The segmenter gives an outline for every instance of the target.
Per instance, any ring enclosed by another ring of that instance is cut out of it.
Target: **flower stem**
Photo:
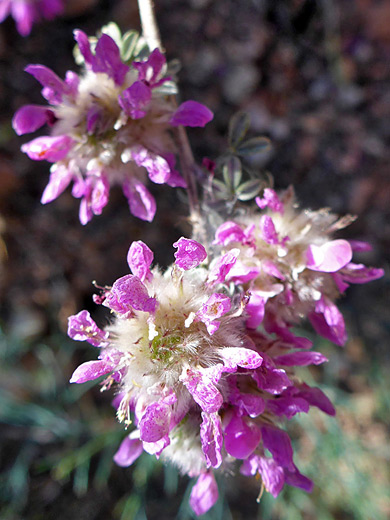
[[[184,127],[179,126],[176,133],[179,157],[183,176],[187,184],[187,190],[191,220],[198,220],[194,217],[199,217],[199,202],[196,184],[195,172],[196,167],[193,155],[186,131]],[[154,12],[154,5],[153,0],[138,0],[139,11],[143,35],[151,51],[157,48],[162,52],[164,52]]]

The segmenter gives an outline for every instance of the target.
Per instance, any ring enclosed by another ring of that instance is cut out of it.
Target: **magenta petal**
[[[97,73],[100,72],[105,73],[113,79],[117,85],[122,85],[123,82],[129,68],[121,61],[119,48],[113,39],[106,34],[102,34],[97,43],[95,50],[95,56],[92,63],[92,70]]]
[[[133,62],[134,68],[138,70],[139,77],[137,78],[141,81],[146,81],[152,88],[157,86],[161,83],[158,79],[166,62],[165,56],[156,47],[152,52],[146,61],[140,62]]]
[[[108,333],[99,328],[91,317],[88,311],[84,310],[75,315],[68,317],[68,336],[73,339],[79,341],[87,341],[94,346],[100,347],[106,345],[106,341],[108,337]]]
[[[259,457],[258,464],[258,470],[261,476],[266,490],[275,498],[279,495],[284,486],[285,481],[284,472],[283,468],[277,464],[274,460],[264,457]]]
[[[151,222],[155,216],[156,210],[156,203],[154,197],[142,183],[134,179],[131,179],[123,184],[123,191],[128,201],[130,210],[133,215],[143,220]]]
[[[265,305],[266,301],[263,296],[254,291],[251,294],[248,302],[245,309],[249,316],[246,322],[246,326],[250,329],[256,329],[262,322],[264,317],[265,309]]]
[[[128,88],[122,92],[118,99],[119,104],[127,115],[128,115],[133,119],[138,119],[143,117],[147,114],[145,110],[151,101],[152,93],[150,88],[141,81],[136,81]]]
[[[244,418],[234,414],[224,431],[225,437],[225,448],[228,454],[238,459],[245,459],[255,450],[259,443],[261,438],[261,434],[260,430],[256,424],[249,420],[246,421]]]
[[[239,249],[236,248],[231,250],[222,256],[217,259],[215,263],[213,263],[209,273],[208,282],[209,284],[214,285],[218,283],[223,283],[232,268],[235,264],[240,253]]]
[[[298,413],[308,413],[309,409],[309,404],[306,400],[301,397],[292,395],[283,395],[283,394],[276,399],[272,400],[268,400],[266,406],[267,410],[278,416],[285,415],[287,419],[291,419],[293,417]]]
[[[144,279],[149,280],[153,277],[150,269],[150,265],[152,264],[154,256],[152,251],[150,249],[144,242],[140,241],[136,241],[131,244],[127,256],[127,260],[129,267],[133,274],[139,278],[143,283]]]
[[[294,465],[294,469],[292,471],[287,469],[284,470],[285,477],[285,481],[288,485],[300,488],[310,493],[313,488],[313,482],[308,478],[300,473],[298,469]]]
[[[32,160],[46,160],[50,162],[56,162],[65,158],[73,144],[73,139],[66,135],[52,137],[50,136],[42,136],[22,145],[21,150],[27,154]]]
[[[196,319],[205,323],[207,327],[210,335],[214,333],[219,327],[219,322],[213,321],[230,311],[231,307],[231,301],[229,297],[223,294],[217,293],[213,293],[209,298],[206,303],[202,305],[202,306],[196,314]],[[213,331],[209,330],[209,325],[214,325]]]
[[[206,372],[202,373],[203,372],[188,369],[180,378],[195,401],[205,412],[210,413],[217,412],[221,407],[223,403],[223,397]]]
[[[261,366],[263,360],[261,356],[255,351],[247,348],[241,347],[230,347],[224,348],[218,350],[218,353],[222,358],[226,367],[231,368],[235,370],[237,366],[248,369],[255,369]]]
[[[180,125],[192,127],[203,127],[214,118],[213,113],[205,106],[197,102],[193,101],[186,101],[179,106],[172,116],[170,122],[174,126],[178,126]]]
[[[279,240],[274,223],[271,217],[267,215],[263,215],[260,219],[259,225],[261,234],[263,240],[269,244],[279,244]]]
[[[25,71],[34,76],[41,84],[44,88],[42,92],[44,96],[49,102],[53,104],[57,104],[61,102],[63,95],[67,93],[68,91],[67,85],[50,69],[44,66],[39,64],[35,65],[31,64],[33,65],[28,65],[25,69]]]
[[[324,296],[316,304],[314,312],[310,313],[308,317],[310,321],[317,333],[338,345],[343,346],[345,343],[347,338],[343,316],[335,304]]]
[[[142,454],[143,450],[142,442],[138,439],[131,439],[128,435],[122,442],[119,448],[115,454],[113,458],[114,462],[119,466],[124,467],[128,467]]]
[[[307,248],[307,267],[311,270],[325,272],[335,272],[342,268],[352,260],[352,248],[348,241],[340,239],[338,240],[330,241],[320,246],[312,245]]]
[[[144,451],[155,456],[158,459],[162,452],[170,443],[170,439],[168,435],[165,436],[159,440],[154,442],[149,442],[143,441],[143,447]]]
[[[325,356],[318,352],[312,351],[302,351],[298,352],[295,352],[272,358],[276,364],[284,366],[307,366],[312,364],[317,365],[324,363],[329,360]]]
[[[384,276],[384,270],[380,268],[367,267],[362,264],[349,263],[340,273],[342,280],[350,283],[361,284],[367,283],[374,280],[378,279]]]
[[[333,405],[327,396],[320,389],[315,387],[313,388],[303,383],[299,390],[298,395],[307,401],[310,405],[315,406],[328,415],[333,416],[337,413]]]
[[[239,225],[234,222],[230,221],[226,221],[216,229],[214,244],[219,244],[225,246],[232,242],[239,242],[243,244],[246,242],[247,238],[243,229]]]
[[[293,468],[293,451],[290,439],[287,433],[277,428],[269,426],[262,426],[261,430],[263,443],[264,447],[270,451],[276,463],[281,466],[291,469]]]
[[[168,181],[171,174],[171,170],[167,161],[162,157],[154,153],[139,145],[132,148],[131,151],[131,157],[138,166],[143,167],[147,170],[150,180],[158,184],[162,184]]]
[[[184,270],[188,270],[193,268],[197,266],[206,259],[207,255],[205,248],[198,242],[194,240],[182,237],[172,245],[179,250],[174,254],[175,258],[176,258],[175,265]]]
[[[107,363],[106,361],[99,360],[97,361],[92,361],[86,362],[79,366],[74,372],[70,380],[70,383],[78,383],[78,384],[93,380],[98,378],[101,376],[113,371],[114,367],[111,363]]]
[[[56,166],[52,166],[52,170],[50,175],[50,179],[42,195],[41,199],[41,203],[44,204],[48,203],[54,200],[67,188],[71,181],[73,177],[72,173],[64,166],[60,165],[60,166],[54,165]]]
[[[264,188],[263,198],[256,197],[255,201],[259,208],[263,209],[267,207],[273,211],[278,212],[282,214],[284,213],[284,205],[280,200],[277,194],[274,190],[269,188]]]
[[[22,134],[33,132],[40,128],[50,119],[50,113],[53,117],[53,113],[46,107],[35,105],[25,105],[18,110],[15,114],[12,121],[12,125],[15,131],[19,135],[24,135]]]
[[[169,426],[171,414],[171,407],[165,404],[162,404],[158,402],[154,402],[147,407],[138,425],[140,432],[140,440],[148,442],[156,442],[169,434]]]
[[[223,443],[221,420],[218,414],[216,413],[209,414],[202,412],[202,423],[200,427],[200,436],[202,445],[202,449],[206,459],[207,468],[211,466],[217,468],[222,464],[222,456],[221,452]]]
[[[106,301],[109,307],[115,310],[123,307],[128,310],[132,309],[150,313],[154,313],[157,306],[157,302],[155,298],[151,298],[146,287],[138,277],[131,275],[127,275],[115,281],[109,294],[107,294]],[[120,307],[114,307],[119,304]]]
[[[212,472],[208,472],[200,475],[191,492],[189,503],[196,515],[202,515],[208,511],[218,501],[218,487]]]
[[[27,36],[30,34],[33,24],[36,20],[38,18],[36,10],[36,5],[33,3],[22,1],[17,1],[13,0],[11,8],[12,12],[12,15],[16,22],[18,32],[23,36]]]
[[[9,15],[12,3],[12,0],[2,0],[2,2],[0,4],[0,23]]]
[[[85,62],[87,66],[92,66],[92,63],[94,59],[93,54],[92,54],[88,37],[83,31],[76,29],[73,33],[76,41],[78,45],[80,51],[84,58]]]

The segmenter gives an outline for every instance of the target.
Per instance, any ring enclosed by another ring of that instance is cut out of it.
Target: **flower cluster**
[[[141,219],[152,221],[156,210],[155,199],[145,186],[146,176],[154,183],[185,187],[185,182],[175,168],[175,142],[171,134],[173,128],[179,126],[205,126],[214,116],[205,106],[194,101],[187,101],[177,107],[171,96],[166,96],[166,84],[171,82],[166,73],[166,59],[157,48],[144,61],[122,60],[120,47],[110,35],[103,33],[93,46],[86,34],[76,29],[75,38],[84,63],[84,69],[81,75],[68,70],[65,80],[60,79],[54,72],[42,65],[30,65],[25,69],[43,85],[42,94],[50,106],[26,105],[19,109],[13,120],[14,129],[19,135],[35,131],[46,123],[51,127],[50,135],[39,137],[23,145],[22,149],[32,160],[46,160],[52,163],[50,179],[40,202],[47,203],[55,199],[73,182],[72,194],[81,200],[79,217],[82,224],[86,224],[95,215],[100,214],[108,201],[110,186],[120,184],[128,201],[131,213]]]
[[[347,226],[354,218],[349,216],[340,218],[325,209],[317,211],[299,210],[295,201],[292,187],[285,191],[280,198],[273,189],[266,188],[262,197],[257,197],[256,202],[261,211],[247,211],[224,223],[216,230],[214,244],[220,247],[222,252],[239,251],[236,264],[227,278],[250,292],[250,298],[246,308],[248,315],[247,327],[255,329],[262,323],[267,332],[276,334],[281,338],[303,348],[310,345],[307,339],[295,337],[289,328],[299,324],[302,319],[308,319],[317,333],[338,345],[343,345],[346,340],[345,324],[341,313],[334,302],[353,283],[362,284],[383,276],[383,270],[351,262],[353,251],[370,250],[368,243],[333,238],[334,232]]]
[[[1,0],[0,5],[0,24],[10,13],[15,20],[18,32],[23,36],[26,36],[30,34],[33,24],[43,18],[49,20],[51,20],[63,12],[63,0]]]
[[[332,416],[335,412],[333,406],[320,389],[311,387],[298,379],[294,373],[294,366],[318,365],[328,360],[320,353],[300,348],[293,342],[248,328],[250,294],[241,285],[236,287],[229,282],[239,262],[240,248],[235,248],[214,259],[209,259],[204,247],[194,240],[182,238],[173,245],[177,248],[175,263],[164,273],[152,267],[153,253],[142,241],[131,243],[127,260],[132,273],[117,280],[111,288],[107,288],[94,300],[111,310],[115,320],[104,330],[99,328],[86,310],[70,317],[68,335],[75,340],[85,340],[99,348],[99,359],[81,364],[72,375],[71,382],[82,383],[104,375],[103,389],[117,385],[116,407],[118,419],[128,425],[134,421],[135,427],[122,443],[114,458],[118,465],[127,466],[133,463],[143,451],[173,462],[182,472],[198,479],[191,493],[190,504],[196,514],[203,514],[215,503],[219,494],[213,470],[225,471],[237,460],[242,462],[240,471],[246,475],[260,475],[265,488],[276,497],[286,483],[310,491],[312,482],[299,472],[294,462],[292,446],[287,433],[278,424],[283,417],[289,419],[299,412],[307,412],[313,405]]]

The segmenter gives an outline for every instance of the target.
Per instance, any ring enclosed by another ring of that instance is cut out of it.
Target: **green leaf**
[[[265,137],[255,137],[241,143],[236,149],[237,153],[242,156],[247,156],[259,154],[269,150],[271,143],[269,139]]]
[[[234,148],[243,140],[249,128],[250,124],[250,117],[246,112],[240,111],[234,115],[230,120],[229,125],[228,135],[229,145]]]
[[[224,180],[227,187],[229,187],[233,192],[238,187],[241,181],[242,175],[241,163],[239,159],[235,156],[229,156],[225,161],[222,167],[222,171]]]
[[[254,180],[250,180],[245,182],[238,187],[236,191],[237,196],[238,200],[243,201],[247,201],[252,199],[257,196],[263,184],[261,180],[256,179]]]
[[[133,59],[135,50],[137,46],[139,39],[139,35],[137,31],[129,31],[124,34],[122,41],[121,50],[121,56],[123,61],[127,62]]]
[[[228,188],[223,182],[216,179],[213,179],[212,183],[212,187],[215,197],[220,200],[230,199],[232,195]]]
[[[120,48],[122,40],[122,36],[121,31],[117,24],[113,22],[110,22],[101,28],[101,34],[105,34],[111,37],[115,42],[118,46]]]

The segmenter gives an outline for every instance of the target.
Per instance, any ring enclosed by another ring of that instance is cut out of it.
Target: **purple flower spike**
[[[206,324],[207,330],[211,336],[219,328],[220,322],[214,321],[216,320],[231,310],[231,301],[229,297],[223,294],[217,293],[213,293],[207,301],[196,314],[197,319],[202,322]]]
[[[174,255],[176,259],[175,264],[179,268],[184,270],[188,270],[196,267],[207,258],[207,253],[204,247],[197,241],[182,237],[172,245],[178,249],[178,250]]]
[[[325,243],[321,246],[312,245],[308,247],[307,254],[307,267],[313,271],[330,272],[336,272],[348,264],[352,258],[352,249],[350,244],[345,240],[340,239]]]
[[[153,276],[149,268],[153,261],[154,256],[152,251],[150,249],[144,242],[140,241],[136,241],[131,244],[128,252],[127,259],[129,267],[133,274],[139,278],[143,282],[146,280],[151,280]]]
[[[171,118],[170,123],[174,126],[178,126],[180,125],[192,127],[203,127],[214,118],[213,112],[212,112],[205,106],[197,102],[193,101],[186,101],[180,105],[176,111]]]
[[[218,501],[218,487],[212,472],[208,472],[200,475],[191,492],[189,503],[196,515],[202,515],[208,511]]]
[[[123,467],[127,467],[133,464],[134,461],[141,455],[143,451],[143,447],[142,443],[139,439],[135,438],[133,439],[128,435],[122,442],[118,450],[115,454],[113,458],[114,462],[119,466]]]
[[[21,150],[27,154],[32,160],[46,160],[50,162],[54,162],[59,161],[67,155],[73,144],[73,139],[66,135],[52,137],[48,136],[42,136],[22,145]]]
[[[94,346],[99,347],[106,346],[107,344],[108,333],[99,328],[91,317],[88,311],[84,310],[77,314],[68,318],[68,334],[70,338],[79,341],[87,341]]]

